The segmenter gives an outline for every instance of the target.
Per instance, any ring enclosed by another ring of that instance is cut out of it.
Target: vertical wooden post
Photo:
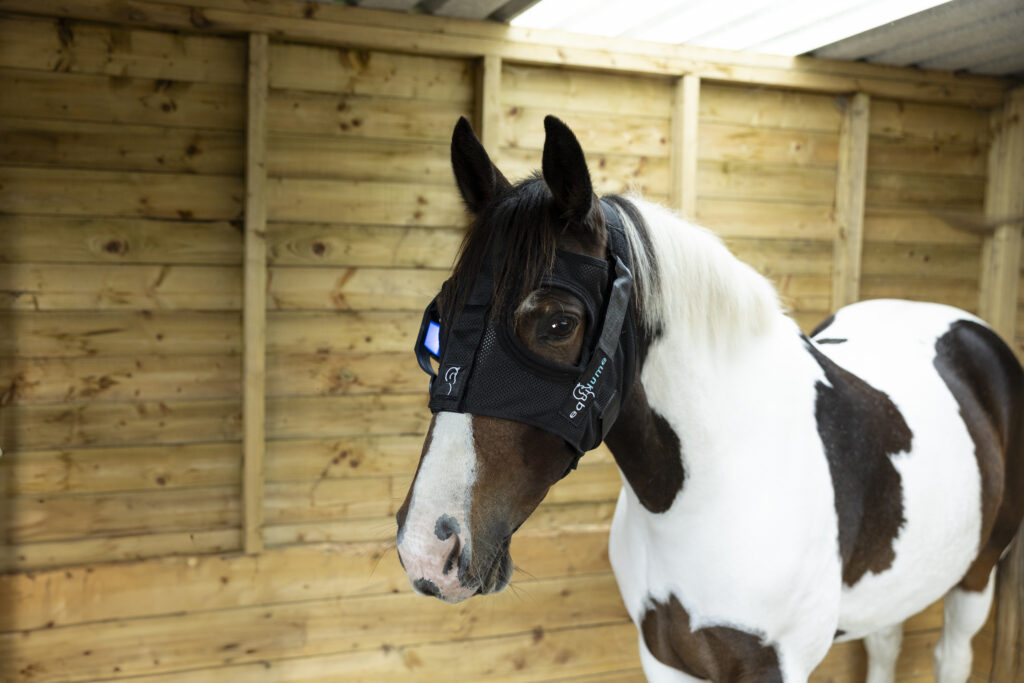
[[[263,509],[263,466],[265,446],[265,367],[267,266],[266,261],[266,119],[268,84],[268,35],[252,33],[249,37],[247,140],[244,267],[243,330],[243,512],[244,547],[245,553],[259,553],[263,547],[262,530]]]
[[[835,219],[837,231],[834,243],[833,262],[832,311],[858,300],[861,274],[866,177],[868,149],[870,97],[864,93],[855,93],[848,101],[840,126],[838,163],[835,193]]]
[[[671,145],[670,154],[671,172],[670,205],[679,210],[690,219],[696,219],[698,154],[699,136],[699,117],[700,77],[688,73],[678,80],[674,91],[671,115]]]
[[[477,109],[476,114],[478,135],[493,162],[497,165],[501,142],[501,89],[502,59],[496,55],[487,55],[482,58],[478,68],[477,97]]]
[[[1005,340],[1015,347],[1022,226],[1019,219],[1024,213],[1024,88],[1017,88],[1009,94],[1003,107],[994,114],[995,133],[990,150],[985,205],[986,218],[996,225],[994,234],[986,239],[983,249],[982,291],[980,305],[982,315]],[[1019,531],[1009,553],[1000,564],[996,589],[996,632],[990,680],[1011,683],[1024,683],[1024,542]]]

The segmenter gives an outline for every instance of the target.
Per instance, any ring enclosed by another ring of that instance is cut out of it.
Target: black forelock
[[[554,265],[558,239],[568,225],[559,215],[552,193],[539,173],[534,173],[495,199],[474,221],[463,240],[453,272],[450,286],[456,295],[457,309],[473,286],[478,274],[489,261],[494,283],[493,316],[504,316],[532,291]]]

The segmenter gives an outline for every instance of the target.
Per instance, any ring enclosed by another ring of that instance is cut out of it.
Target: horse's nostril
[[[440,591],[437,585],[425,578],[421,578],[413,581],[413,587],[422,594],[435,597],[440,597]]]

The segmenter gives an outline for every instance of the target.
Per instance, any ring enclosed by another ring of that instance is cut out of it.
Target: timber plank
[[[333,353],[273,354],[267,358],[267,391],[269,396],[306,395],[321,396],[347,394],[380,393],[409,393],[426,390],[428,378],[408,351],[383,353]],[[3,386],[3,377],[0,373],[0,386]]]
[[[288,90],[271,90],[268,102],[268,130],[278,133],[299,133],[308,135],[431,141],[439,142],[450,140],[450,130],[459,117],[472,115],[472,107],[454,102],[432,102],[428,104],[415,100],[355,96]]]
[[[126,28],[58,19],[5,16],[0,21],[0,66],[64,73],[92,74],[124,77],[179,80],[239,85],[244,81],[245,46],[242,40],[212,36]]]
[[[865,277],[886,275],[913,278],[931,278],[935,277],[977,281],[979,276],[980,246],[908,243],[896,244],[881,242],[865,242],[863,256],[862,272]]]
[[[91,313],[65,312],[54,313],[0,312],[0,319],[16,334],[0,339],[0,348],[6,356],[18,355],[26,358],[47,357],[68,357],[102,355],[123,355],[134,352],[145,353],[160,353],[171,349],[180,354],[236,354],[240,349],[239,318],[238,314],[191,312],[158,312],[142,311],[123,313]]]
[[[3,631],[20,631],[102,621],[311,600],[408,592],[408,580],[395,555],[392,543],[307,545],[271,550],[260,556],[226,555],[152,559],[130,563],[111,563],[0,576],[0,594],[18,608],[5,613],[0,622]],[[517,563],[529,569],[529,575],[516,574],[514,582],[609,572],[606,529],[551,534],[517,535],[511,551]],[[165,591],[151,592],[153,584],[166,587]]]
[[[239,266],[222,267],[170,265],[106,265],[9,263],[0,265],[0,304],[11,310],[57,311],[62,310],[173,310],[228,311],[241,309],[242,299],[242,274]],[[279,310],[421,310],[437,292],[448,275],[448,270],[374,268],[272,267],[268,273],[267,307]]]
[[[0,405],[38,403],[62,403],[84,400],[94,401],[159,400],[178,397],[197,399],[234,397],[240,392],[240,362],[237,356],[148,355],[64,358],[4,358],[0,364]]]
[[[194,222],[159,220],[133,217],[125,218],[104,218],[61,216],[38,216],[19,214],[0,214],[0,262],[103,263],[155,263],[209,265],[239,265],[241,261],[241,239],[238,227],[227,221]]]
[[[146,173],[16,167],[0,167],[0,202],[7,213],[47,214],[73,216],[103,216],[221,220],[237,219],[241,215],[242,179],[235,176],[201,176],[190,174]]]
[[[268,399],[266,433],[268,439],[331,437],[361,434],[425,434],[430,414],[426,406],[428,396],[423,392],[414,394],[336,396],[318,397],[276,397]]]
[[[961,206],[980,207],[984,202],[985,177],[957,176],[882,171],[869,168],[866,178],[866,204],[873,206],[918,204],[927,207]]]
[[[755,89],[734,85],[704,82],[701,87],[700,112],[702,127],[708,123],[720,123],[735,124],[766,128],[810,131],[837,134],[840,126],[841,114],[832,96],[821,94],[778,89]]]
[[[337,478],[378,475],[407,475],[414,471],[423,443],[423,435],[385,435],[373,436],[357,435],[346,438],[269,440],[267,444],[266,461],[266,477],[268,482],[307,480],[322,478]]]
[[[194,556],[198,554],[232,552],[237,551],[241,546],[241,530],[236,528],[206,531],[196,530],[177,532],[86,538],[61,541],[33,543],[22,543],[15,546],[6,546],[0,554],[0,572],[29,572],[56,567],[66,568],[71,566],[91,563],[137,561],[149,558],[161,558],[175,556]],[[5,612],[0,614],[0,626],[4,623]]]
[[[709,198],[717,199],[732,198],[754,200],[832,204],[835,190],[835,169],[821,167],[803,168],[787,165],[781,166],[738,161],[715,162],[711,161],[698,161],[698,203]]]
[[[4,443],[4,449],[13,451],[64,448],[76,446],[110,446],[140,444],[168,444],[240,439],[240,401],[234,397],[230,399],[118,402],[97,402],[81,401],[73,403],[32,405],[11,404],[0,411],[0,443]]]
[[[464,235],[461,229],[421,229],[414,226],[398,227],[322,223],[318,224],[271,222],[268,226],[268,260],[271,265],[308,265],[410,268],[451,268]]]
[[[501,146],[518,149],[543,150],[544,136],[543,118],[550,113],[556,115],[572,128],[584,149],[598,153],[602,152],[660,157],[668,157],[669,117],[638,116],[618,117],[605,114],[571,110],[563,111],[524,105],[507,108],[503,113],[501,124]]]
[[[173,127],[230,130],[241,130],[244,124],[243,91],[238,86],[157,79],[142,79],[120,76],[72,74],[0,68],[0,90],[6,94],[0,101],[0,116],[88,121],[110,123],[155,125]]]
[[[0,162],[11,165],[53,166],[121,171],[135,171],[229,175],[240,174],[243,167],[242,134],[234,131],[189,129],[152,125],[137,125],[4,117],[0,122]]]
[[[269,605],[109,622],[100,630],[88,624],[0,635],[0,652],[5,676],[27,671],[51,681],[66,681],[94,677],[127,677],[224,664],[252,662],[277,658],[348,652],[380,651],[383,645],[395,646],[497,636],[511,632],[529,633],[537,626],[549,629],[624,622],[626,617],[612,575],[608,574],[537,580],[520,584],[530,599],[525,600],[508,591],[483,601],[468,601],[455,606],[424,600],[410,591],[399,594]],[[73,641],[74,649],[61,645]]]
[[[636,631],[631,622],[620,622],[576,628],[537,628],[530,632],[464,641],[384,648],[380,651],[284,659],[212,669],[184,671],[190,681],[201,683],[221,681],[226,674],[236,681],[302,681],[306,683],[328,683],[339,679],[365,681],[402,681],[422,677],[452,678],[460,680],[543,681],[557,680],[596,681],[643,681],[642,671],[637,668],[623,669],[637,663]],[[160,683],[180,679],[183,673],[138,677],[139,683]],[[466,656],[467,648],[471,649],[473,656]]]
[[[789,240],[738,238],[727,238],[726,243],[732,252],[741,260],[747,263],[767,277],[799,275],[826,276],[831,273],[831,244],[818,240]]]
[[[871,103],[869,130],[871,137],[926,141],[940,145],[948,143],[968,145],[986,149],[991,140],[991,131],[989,125],[989,110],[983,107],[961,106],[946,106],[935,104],[925,104],[887,99],[873,99]]]
[[[868,153],[871,169],[877,170],[981,177],[986,174],[986,147],[978,141],[968,142],[936,141],[912,138],[892,138],[873,136],[869,138]]]
[[[404,312],[382,311],[325,313],[319,312],[281,312],[273,311],[268,314],[268,353],[407,352],[412,348],[418,329],[420,316]]]
[[[268,220],[276,221],[332,222],[441,227],[452,227],[466,223],[465,210],[454,187],[444,188],[434,185],[422,184],[279,178],[271,178],[268,183]]]
[[[403,269],[275,267],[270,269],[269,278],[268,307],[280,310],[396,310],[421,311],[439,290],[449,274],[447,270]]]
[[[557,68],[510,63],[506,61],[502,66],[501,105],[506,109],[526,105],[534,108],[622,116],[658,117],[666,120],[670,117],[673,85],[671,78],[615,74],[563,68]],[[608,92],[614,92],[616,96],[609,99]]]
[[[25,358],[144,354],[213,355],[239,354],[241,341],[240,314],[233,312],[168,312],[164,311],[116,312],[52,312],[0,311],[0,329],[8,330],[10,334],[0,335],[0,356],[19,356]]]
[[[390,140],[291,133],[273,133],[268,142],[268,174],[275,177],[426,183],[451,187],[453,182],[451,168],[449,144],[411,140]]]
[[[84,494],[130,490],[137,491],[237,484],[239,480],[241,454],[238,442],[223,442],[180,445],[137,446],[105,448],[84,448],[6,453],[0,464],[5,493],[10,496],[25,495],[46,495],[67,493]]]
[[[297,90],[346,95],[404,99],[460,105],[468,110],[473,104],[474,77],[472,65],[468,60],[336,47],[274,42],[270,47],[270,88],[282,90]]]
[[[794,129],[770,129],[755,125],[707,121],[700,128],[699,158],[708,161],[745,161],[804,167],[822,166],[831,168],[838,162],[838,137],[832,132],[813,131]]]
[[[241,306],[241,269],[233,266],[132,265],[36,264],[0,264],[0,305],[10,310],[33,310],[37,311],[126,309],[133,310],[196,310],[219,311],[238,310]]]
[[[120,492],[111,492],[98,495],[81,495],[17,496],[5,502],[9,515],[4,526],[4,542],[16,545],[35,542],[74,539],[85,537],[109,536],[169,532],[192,532],[237,527],[240,523],[240,506],[238,485],[230,486]]]
[[[831,241],[836,233],[832,206],[824,203],[817,204],[767,201],[739,198],[720,199],[700,197],[697,204],[697,221],[711,228],[719,235],[726,238],[765,238]]]
[[[865,213],[864,238],[866,242],[920,243],[980,245],[982,240],[982,234],[957,228],[951,217],[944,217],[941,212],[933,213],[926,208],[890,207],[877,207],[867,206]],[[981,212],[977,211],[977,217],[981,219]]]

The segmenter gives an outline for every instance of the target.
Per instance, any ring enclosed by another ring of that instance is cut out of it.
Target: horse
[[[842,308],[806,336],[784,310],[772,283],[730,253],[718,236],[659,205],[633,196],[595,196],[581,143],[563,122],[548,116],[541,172],[512,185],[495,166],[465,118],[455,125],[450,152],[456,183],[472,220],[450,278],[425,312],[416,354],[430,377],[431,419],[414,479],[396,517],[398,557],[416,592],[452,603],[505,589],[512,574],[509,539],[559,479],[571,473],[582,453],[605,441],[624,481],[611,524],[608,555],[627,611],[637,628],[640,661],[649,681],[804,682],[835,641],[864,639],[870,683],[893,682],[904,620],[944,596],[944,622],[934,657],[937,681],[963,683],[971,672],[971,638],[985,623],[992,601],[995,570],[1024,518],[1024,372],[1013,353],[983,321],[967,312],[939,304],[892,300],[864,301]]]

